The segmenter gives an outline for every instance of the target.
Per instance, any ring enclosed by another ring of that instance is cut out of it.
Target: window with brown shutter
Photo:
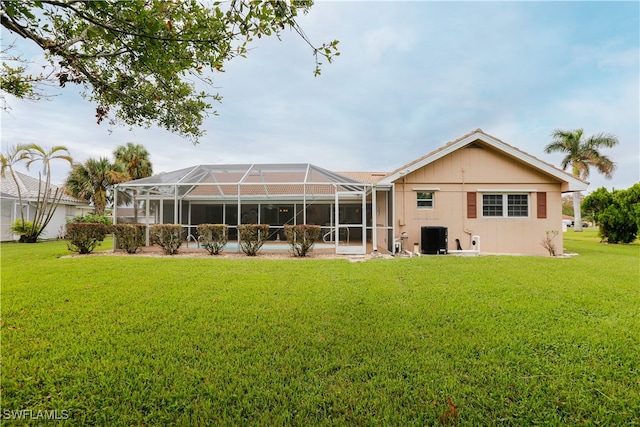
[[[546,219],[547,217],[547,193],[545,192],[538,192],[537,195],[537,217],[540,219]]]
[[[467,192],[467,218],[477,218],[477,201],[476,192]]]

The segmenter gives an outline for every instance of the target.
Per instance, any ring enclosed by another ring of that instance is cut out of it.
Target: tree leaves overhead
[[[279,35],[286,28],[293,29],[311,48],[316,62],[315,75],[320,73],[321,58],[330,61],[339,54],[336,41],[316,47],[308,39],[295,20],[299,13],[307,13],[312,4],[311,0],[294,2],[241,0],[223,2],[132,0],[115,2],[74,0],[3,0],[0,8],[2,25],[12,32],[37,44],[46,54],[51,70],[38,76],[28,75],[25,65],[13,66],[2,63],[1,90],[20,98],[36,99],[38,84],[53,80],[62,88],[72,83],[84,86],[83,94],[96,104],[96,120],[99,124],[106,119],[131,125],[149,126],[156,124],[195,142],[202,136],[202,120],[210,114],[213,101],[221,101],[220,95],[199,89],[213,87],[212,74],[224,71],[224,65],[234,57],[247,55],[249,44],[257,37]],[[19,56],[3,52],[3,57],[16,60]]]

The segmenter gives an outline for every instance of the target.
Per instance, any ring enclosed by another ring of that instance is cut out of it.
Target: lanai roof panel
[[[169,195],[177,185],[179,197],[216,198],[247,197],[294,197],[304,195],[326,196],[332,194],[337,190],[346,191],[357,189],[364,182],[309,164],[237,164],[233,165],[200,165],[121,184],[120,187],[137,188],[143,192]]]

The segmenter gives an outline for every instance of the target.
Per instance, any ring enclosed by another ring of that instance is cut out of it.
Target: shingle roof
[[[337,172],[341,175],[363,182],[369,184],[373,184],[377,182],[388,174],[388,172],[355,172]]]
[[[20,189],[21,197],[26,201],[32,201],[37,200],[40,181],[36,178],[30,176],[17,171],[14,171]],[[6,177],[0,178],[0,190],[3,198],[18,198],[18,186],[11,176],[7,175]],[[65,193],[61,196],[61,202],[80,204],[88,204]],[[51,184],[52,191],[58,189],[63,190],[62,188]]]

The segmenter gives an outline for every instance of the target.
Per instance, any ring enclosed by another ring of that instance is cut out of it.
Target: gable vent
[[[473,142],[469,144],[464,148],[466,148],[483,149],[484,147],[479,144],[475,143],[477,142]]]

